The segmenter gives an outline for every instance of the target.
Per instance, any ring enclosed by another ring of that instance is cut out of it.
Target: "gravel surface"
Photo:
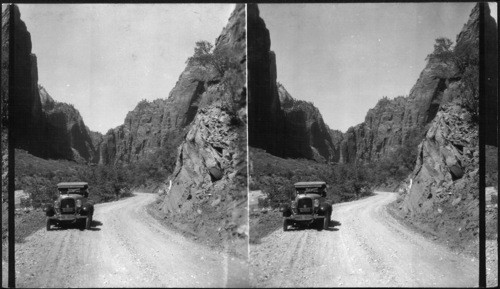
[[[486,266],[487,282],[487,286],[490,287],[497,287],[498,285],[498,244],[497,240],[487,240],[486,243]]]
[[[16,245],[16,287],[145,287],[202,287],[248,286],[248,266],[246,262],[197,244],[178,234],[172,232],[163,226],[146,212],[145,207],[156,199],[155,194],[136,193],[133,197],[114,202],[96,205],[93,228],[89,230],[82,230],[76,227],[50,231],[43,229],[26,238],[24,243]]]
[[[280,229],[265,237],[260,244],[250,245],[251,278],[252,286],[265,287],[312,287],[321,286],[334,287],[399,286],[426,287],[472,287],[478,285],[478,260],[472,256],[452,252],[448,248],[418,234],[402,225],[388,214],[385,207],[397,198],[397,193],[377,192],[375,196],[356,201],[334,205],[331,226],[328,230],[319,231],[315,229],[296,230],[285,232]]]

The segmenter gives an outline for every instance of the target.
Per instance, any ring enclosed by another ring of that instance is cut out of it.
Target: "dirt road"
[[[478,286],[478,261],[472,257],[454,253],[445,248],[411,231],[392,218],[386,210],[386,205],[396,199],[396,193],[377,192],[375,196],[352,202],[333,205],[332,223],[337,225],[323,232],[313,229],[297,230],[285,232],[281,229],[262,239],[262,243],[250,246],[251,278],[253,286],[272,287],[299,287],[303,286],[312,287],[320,286],[335,287],[396,286],[429,287],[434,286],[449,287]]]
[[[215,252],[168,230],[146,212],[146,205],[155,200],[155,194],[136,193],[133,197],[114,202],[96,205],[92,230],[81,230],[75,227],[47,232],[44,228],[25,239],[25,243],[16,244],[16,255],[17,287],[143,287],[193,287],[208,286],[212,287],[235,286],[248,286],[248,266],[245,261],[229,256],[222,252]]]

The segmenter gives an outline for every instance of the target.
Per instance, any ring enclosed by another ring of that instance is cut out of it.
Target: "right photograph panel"
[[[362,287],[371,286],[452,287],[479,286],[479,109],[480,5],[473,3],[349,3],[341,4],[247,4],[248,64],[248,99],[250,251],[252,286],[263,287]],[[490,10],[486,4],[484,19],[485,31],[497,31],[496,5]],[[487,213],[487,239],[496,244],[496,210],[492,209]],[[497,286],[497,261],[487,261],[488,286]],[[496,203],[497,187],[490,190],[490,202]],[[496,246],[490,246],[490,256],[497,256]],[[492,144],[491,153],[497,146],[496,139]]]

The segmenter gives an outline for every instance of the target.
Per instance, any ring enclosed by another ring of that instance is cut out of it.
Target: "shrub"
[[[196,44],[195,51],[193,56],[188,58],[187,63],[192,64],[197,64],[210,69],[213,68],[217,73],[219,77],[224,76],[225,72],[230,69],[237,67],[238,63],[234,56],[234,52],[230,49],[226,48],[214,48],[210,42],[206,41],[197,41]]]
[[[434,48],[434,52],[428,55],[426,59],[432,60],[436,60],[444,62],[453,63],[457,69],[463,84],[462,102],[462,106],[468,110],[472,114],[473,120],[478,121],[479,119],[479,48],[477,43],[466,42],[453,48],[452,40],[442,37],[437,39]]]

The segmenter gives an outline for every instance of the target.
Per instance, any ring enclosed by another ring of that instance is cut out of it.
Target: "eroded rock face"
[[[70,105],[63,103],[55,102],[45,90],[44,88],[38,85],[37,57],[31,53],[31,38],[25,24],[21,19],[18,7],[13,5],[10,13],[10,9],[6,9],[2,16],[2,31],[3,35],[9,30],[8,19],[12,17],[14,27],[10,27],[13,31],[11,45],[14,45],[12,73],[13,78],[11,91],[9,93],[11,100],[12,119],[10,124],[13,132],[13,141],[16,148],[23,149],[36,156],[47,158],[75,160],[84,162],[91,161],[96,154],[96,151],[89,136],[89,130],[85,125],[78,111]],[[6,47],[7,43],[3,42],[2,45]]]
[[[434,60],[430,60],[427,65],[421,73],[419,78],[407,97],[400,96],[393,99],[382,98],[374,108],[369,110],[362,124],[349,128],[341,145],[344,162],[367,162],[376,161],[401,146],[415,146],[423,137],[431,122],[434,118],[439,108],[443,103],[447,103],[450,99],[444,98],[444,90],[457,80],[456,70],[453,65]]]
[[[158,99],[151,102],[141,101],[134,110],[128,113],[123,125],[109,131],[104,137],[100,147],[101,153],[101,164],[120,162],[130,163],[138,160],[146,154],[166,146],[177,147],[197,114],[199,109],[207,105],[210,97],[216,98],[218,94],[214,89],[221,80],[221,76],[206,68],[193,64],[188,64],[167,99]],[[239,66],[239,70],[246,70],[246,39],[245,26],[238,20],[241,15],[233,13],[229,20],[230,25],[226,26],[216,41],[215,49],[227,51]],[[244,74],[235,74],[230,81],[237,84],[232,85],[235,89],[234,94],[236,98],[232,100],[236,106],[246,106],[246,92],[243,84],[238,87],[237,83],[245,83]]]
[[[281,108],[276,85],[276,62],[274,52],[270,51],[271,40],[264,21],[260,18],[258,8],[256,4],[247,4],[248,38],[248,52],[250,56],[248,64],[248,78],[249,94],[248,98],[249,132],[249,145],[255,147],[262,148],[274,155],[285,157],[284,146],[284,116]]]
[[[196,114],[200,104],[200,97],[207,88],[207,84],[206,79],[212,79],[199,71],[202,68],[189,65],[181,75],[175,86],[167,99],[158,99],[151,102],[144,100],[139,103],[134,110],[128,113],[125,119],[124,124],[116,128],[109,130],[103,137],[100,147],[100,163],[107,164],[121,162],[128,163],[136,161],[148,153],[152,152],[168,143],[173,146],[180,145],[180,135],[184,133],[184,128],[190,124]]]
[[[339,154],[333,146],[329,130],[325,124],[318,109],[311,103],[294,99],[281,84],[277,83],[276,56],[270,49],[271,42],[268,30],[259,15],[257,4],[248,4],[249,33],[248,44],[248,52],[251,56],[248,63],[249,79],[249,146],[261,148],[274,155],[282,157],[305,158],[321,161],[339,161],[335,156]]]
[[[245,87],[246,69],[245,4],[238,4],[232,14],[227,25],[217,40],[215,49],[229,49],[240,65],[225,72],[225,75],[216,81],[206,82],[202,93],[198,96],[202,105],[194,112],[193,119],[186,127],[187,132],[182,137],[178,152],[175,170],[171,176],[160,189],[161,194],[157,209],[173,223],[180,222],[195,234],[219,241],[220,245],[228,246],[232,252],[245,256],[244,250],[240,250],[248,235],[248,216],[246,208],[247,193],[246,134],[246,91]],[[172,187],[168,188],[171,180]]]
[[[343,161],[348,162],[364,162],[375,161],[382,157],[399,146],[414,146],[421,141],[440,108],[461,95],[453,89],[445,93],[445,91],[458,83],[460,79],[459,70],[450,62],[445,62],[438,60],[429,60],[427,64],[407,97],[399,97],[390,100],[384,99],[368,112],[363,123],[353,127],[348,130],[342,143]],[[469,20],[456,39],[456,50],[467,46],[466,50],[477,49],[479,37],[479,5],[472,10]],[[486,20],[487,31],[496,31],[496,26],[493,19]],[[491,108],[495,103],[496,95],[488,92],[485,96],[492,105],[486,105]],[[493,78],[497,73],[497,66],[491,64],[488,71]],[[489,49],[495,64],[496,50]],[[492,109],[488,109],[488,117],[496,117]],[[490,125],[491,135],[495,135],[495,125]],[[491,81],[492,90],[496,89]],[[495,45],[489,42],[490,47]]]
[[[16,148],[24,149],[37,156],[48,157],[47,145],[43,138],[42,113],[40,99],[38,93],[37,84],[38,78],[36,66],[36,56],[31,53],[31,38],[25,24],[21,19],[19,10],[17,6],[13,5],[10,9],[11,13],[7,13],[8,9],[3,13],[3,18],[12,18],[13,26],[9,30],[13,32],[10,45],[14,45],[12,59],[14,65],[12,65],[12,86],[9,95],[11,98],[11,108],[12,117],[10,125],[13,127],[13,136]],[[6,19],[5,24],[9,21]]]
[[[407,99],[403,97],[398,97],[394,99],[383,98],[379,101],[376,106],[368,111],[364,122],[356,126],[349,128],[341,140],[341,145],[342,163],[366,162],[376,160],[388,153],[391,148],[395,148],[402,145],[403,139],[402,135],[404,130],[403,121]]]
[[[8,103],[9,95],[9,66],[10,62],[9,55],[10,51],[9,50],[11,41],[10,38],[10,13],[11,15],[10,6],[6,6],[2,14],[1,56],[1,130],[1,143],[2,165],[2,206],[4,201],[7,202],[8,194],[8,168],[9,152],[8,148],[9,140],[8,136],[9,130],[9,101]]]
[[[413,173],[409,176],[413,181],[412,186],[406,190],[399,205],[401,213],[422,224],[426,224],[433,233],[444,235],[456,240],[471,240],[477,237],[478,232],[479,196],[479,178],[478,174],[479,166],[479,149],[478,122],[464,104],[470,91],[464,89],[464,82],[460,78],[455,81],[446,83],[446,87],[442,95],[446,102],[441,104],[424,137],[418,148],[418,158]],[[475,6],[469,20],[457,38],[457,45],[468,45],[468,53],[477,53],[479,40],[479,5]]]
[[[456,181],[468,176],[477,174],[479,158],[478,157],[478,124],[470,121],[472,116],[463,108],[455,103],[447,104],[441,111],[439,111],[424,139],[418,148],[419,153],[416,165],[413,174],[413,185],[403,205],[404,210],[410,213],[416,211],[423,213],[431,208],[437,197],[449,197],[446,195],[452,191],[452,187]],[[477,191],[473,194],[477,196]]]
[[[339,158],[339,151],[334,147],[328,126],[324,122],[321,114],[318,109],[312,103],[294,99],[279,82],[277,84],[278,94],[281,106],[284,113],[284,137],[288,140],[284,149],[285,155],[290,156],[310,159],[314,159],[321,162],[331,161],[332,162],[338,162]]]
[[[47,123],[47,131],[46,138],[52,139],[51,148],[55,151],[63,152],[66,154],[62,158],[70,159],[84,162],[87,161],[91,162],[96,160],[97,156],[97,148],[94,144],[91,137],[91,132],[85,124],[78,110],[73,107],[72,105],[55,101],[51,97],[42,86],[39,86],[39,93],[43,110]]]
[[[485,54],[484,52],[485,64],[484,74],[485,80],[484,98],[486,104],[484,112],[487,120],[485,124],[485,141],[487,145],[498,146],[498,65],[498,31],[497,24],[490,14],[489,6],[485,3],[485,20],[484,18],[485,26],[484,32],[485,46]]]

